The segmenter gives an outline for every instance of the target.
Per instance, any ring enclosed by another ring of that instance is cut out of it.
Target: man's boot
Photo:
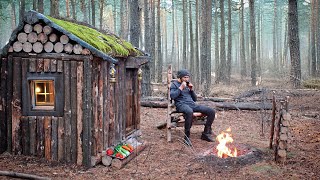
[[[204,131],[201,136],[201,139],[209,142],[214,142],[214,139],[212,137],[212,132],[211,127],[206,127],[205,126]]]
[[[190,131],[185,131],[184,143],[189,146],[192,146],[192,144],[190,140]]]

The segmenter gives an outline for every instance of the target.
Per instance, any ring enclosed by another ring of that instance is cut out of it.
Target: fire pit
[[[233,143],[233,139],[231,134],[231,130],[230,128],[223,132],[216,137],[217,141],[219,141],[215,145],[205,152],[201,159],[202,159],[212,165],[222,167],[228,168],[229,167],[234,167],[241,166],[249,164],[253,164],[261,160],[262,160],[262,155],[263,155],[261,151],[248,145],[241,144],[237,143]]]

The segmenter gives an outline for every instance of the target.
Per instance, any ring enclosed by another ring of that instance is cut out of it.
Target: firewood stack
[[[18,33],[17,39],[9,49],[9,52],[21,52],[32,53],[30,52],[39,53],[45,52],[48,53],[60,53],[89,55],[92,53],[88,49],[84,48],[79,44],[71,42],[68,36],[64,35],[58,35],[62,33],[55,30],[46,24],[44,27],[40,24],[31,25],[26,23],[24,26],[23,32]]]
[[[275,161],[279,162],[283,162],[286,160],[287,156],[288,137],[289,127],[289,121],[291,120],[291,116],[288,111],[288,96],[285,100],[281,100],[280,103],[279,114],[277,115],[273,112],[273,120],[271,128],[270,139],[270,149],[274,148]],[[273,105],[274,106],[273,111],[275,111],[276,109],[276,105],[274,97],[273,100],[274,102]],[[275,137],[274,140],[274,147],[272,146],[273,136]],[[276,120],[276,116],[278,117]]]

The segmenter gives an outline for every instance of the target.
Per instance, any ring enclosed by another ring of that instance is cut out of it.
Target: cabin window
[[[54,81],[52,80],[31,80],[30,83],[31,93],[32,105],[33,109],[45,109],[50,110],[54,109],[54,94],[55,96],[54,89]]]
[[[27,73],[27,76],[23,83],[24,88],[23,89],[23,115],[28,116],[62,116],[63,114],[64,101],[63,94],[64,87],[63,86],[63,77],[61,73]]]

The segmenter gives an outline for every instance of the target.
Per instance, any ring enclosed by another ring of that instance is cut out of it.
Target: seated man
[[[207,121],[204,128],[204,132],[202,134],[201,139],[209,142],[213,142],[215,140],[211,136],[212,132],[211,131],[211,126],[215,117],[215,111],[211,108],[201,105],[197,105],[195,102],[197,98],[195,93],[193,90],[193,85],[189,81],[190,74],[187,70],[183,69],[178,71],[177,76],[178,80],[173,81],[170,88],[170,97],[175,101],[175,105],[178,112],[184,113],[185,121],[185,136],[184,138],[185,142],[188,146],[192,146],[190,139],[190,129],[192,125],[193,116],[193,112],[200,112],[207,115]]]

